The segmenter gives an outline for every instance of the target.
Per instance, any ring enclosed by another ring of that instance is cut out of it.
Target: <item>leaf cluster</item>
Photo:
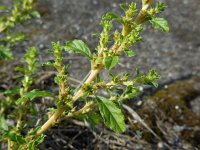
[[[34,103],[32,103],[32,100],[39,97],[52,97],[54,96],[50,93],[46,91],[41,91],[36,89],[32,90],[31,89],[31,85],[33,84],[34,80],[34,76],[38,69],[38,54],[35,47],[32,47],[27,50],[27,52],[24,57],[23,62],[25,64],[24,67],[17,67],[16,70],[21,72],[23,75],[23,77],[19,85],[20,86],[13,89],[5,91],[2,94],[4,95],[5,99],[1,100],[0,103],[1,108],[0,115],[1,115],[0,120],[0,132],[1,136],[0,141],[5,139],[9,141],[10,145],[10,148],[15,149],[26,149],[25,147],[29,147],[28,149],[34,149],[36,145],[38,145],[44,136],[42,135],[33,139],[30,140],[30,137],[32,132],[28,133],[26,138],[21,135],[22,132],[26,127],[28,125],[27,114],[32,115],[37,115],[36,110]],[[4,112],[6,115],[6,112],[10,109],[14,109],[14,110],[7,119],[13,119],[16,121],[17,125],[16,127],[9,127],[5,119]],[[32,137],[33,138],[33,134]]]

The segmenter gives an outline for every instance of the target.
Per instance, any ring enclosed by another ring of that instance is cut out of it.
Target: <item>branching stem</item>
[[[47,123],[44,123],[40,130],[38,130],[37,134],[38,136],[42,134],[50,128],[56,123],[59,118],[63,113],[65,110],[65,108],[58,108],[56,112],[49,118],[50,119],[45,122]],[[91,70],[91,72],[87,79],[84,83],[91,83],[96,77],[102,69],[102,67],[98,68],[94,70]],[[77,91],[72,98],[73,102],[77,101],[83,94],[82,88],[79,88],[81,89]],[[121,46],[118,49],[120,52]]]
[[[58,108],[56,112],[49,118],[50,119],[46,121],[48,122],[44,123],[44,124],[41,128],[37,133],[38,136],[42,134],[56,123],[60,116],[62,115],[65,110],[65,108]],[[103,68],[99,68],[95,70],[91,70],[91,73],[87,79],[84,83],[88,83],[92,82],[102,69]],[[74,102],[78,100],[83,94],[82,87],[80,90],[75,93],[72,99]]]

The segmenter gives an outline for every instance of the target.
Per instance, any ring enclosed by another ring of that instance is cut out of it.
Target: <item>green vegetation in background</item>
[[[8,60],[13,58],[12,51],[12,47],[18,42],[25,40],[26,36],[21,32],[17,32],[16,29],[19,25],[21,25],[30,20],[33,18],[38,18],[41,16],[40,15],[37,11],[33,10],[35,9],[36,1],[38,0],[13,0],[11,8],[8,8],[2,5],[0,7],[0,14],[2,14],[0,17],[0,60]]]

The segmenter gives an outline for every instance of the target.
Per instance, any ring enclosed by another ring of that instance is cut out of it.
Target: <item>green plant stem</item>
[[[16,143],[14,142],[9,139],[8,140],[8,145],[7,149],[10,150],[15,150],[16,149],[14,144]]]
[[[151,4],[148,4],[148,5],[143,6],[136,18],[135,21],[138,25],[139,24],[143,23],[145,18],[144,17],[143,12],[146,11]],[[151,1],[152,4],[152,0]]]
[[[3,106],[0,110],[0,116],[2,116],[5,110],[5,108]]]
[[[129,30],[128,26],[123,26],[122,33],[123,37],[124,36],[128,35],[129,31]]]
[[[21,111],[17,120],[17,124],[16,129],[17,127],[17,132],[20,132],[22,125],[22,121],[23,115]]]
[[[26,116],[27,112],[27,108],[22,106],[21,107],[19,111],[19,116],[18,114],[16,129],[17,127],[17,132],[20,133],[22,129],[23,125],[23,120]],[[24,87],[23,88],[23,92],[19,95],[21,95],[21,98],[25,92],[26,94],[28,90],[28,85]],[[28,103],[23,104],[25,105]]]
[[[75,117],[79,115],[83,114],[90,111],[94,108],[95,104],[94,101],[91,101],[87,103],[84,105],[85,106],[80,109],[80,110],[70,113],[59,120],[60,121],[65,120],[70,118]]]
[[[5,29],[6,28],[1,25],[0,28],[0,33],[4,31]]]
[[[59,118],[63,113],[66,109],[64,108],[58,108],[56,112],[49,118],[50,119],[45,122],[47,123],[44,123],[40,130],[38,130],[37,134],[38,136],[42,134],[56,123]],[[103,68],[97,68],[99,69],[91,70],[91,73],[87,79],[84,83],[91,83],[96,77],[102,69]],[[76,92],[72,98],[73,102],[77,101],[83,94],[82,87],[80,90]]]
[[[19,111],[19,115],[18,115],[16,129],[18,130],[15,132],[20,133],[21,132],[23,124],[23,118],[25,117],[26,111],[25,109],[23,112],[22,108],[23,109],[22,107]]]
[[[8,138],[8,150],[12,150],[11,146],[11,142]]]

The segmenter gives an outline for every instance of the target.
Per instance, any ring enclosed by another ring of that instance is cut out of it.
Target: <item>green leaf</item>
[[[32,143],[28,143],[28,150],[35,150],[35,147],[34,142],[30,142]]]
[[[50,94],[52,93],[45,91],[33,90],[24,95],[24,97],[29,98],[31,100],[32,100],[39,97],[54,97],[53,94]]]
[[[117,15],[111,12],[107,12],[104,16],[104,19],[107,20],[113,20],[119,18]]]
[[[32,100],[39,97],[54,97],[53,94],[50,93],[46,91],[33,90],[27,93],[21,98],[19,98],[16,102],[16,104],[20,104],[28,100],[28,99]]]
[[[100,112],[100,113],[104,120],[105,125],[117,133],[121,133],[125,131],[126,130],[126,126],[124,121],[124,117],[122,112],[120,108],[114,103],[111,101],[110,101],[103,97],[97,97],[98,105]]]
[[[140,87],[127,86],[125,91],[121,96],[121,100],[119,97],[118,102],[122,103],[120,102],[123,102],[123,100],[131,99],[137,97],[135,96],[139,96],[137,95],[142,91],[138,88]]]
[[[102,16],[102,19],[100,25],[103,25],[101,26],[106,27],[107,26],[109,30],[111,28],[111,24],[113,20],[118,19],[120,18],[115,14],[111,12],[108,12]]]
[[[21,67],[17,67],[16,66],[15,71],[23,73],[25,73],[26,69]]]
[[[34,145],[38,145],[44,141],[45,135],[41,135],[38,137],[37,138],[34,143],[36,144]]]
[[[28,134],[31,135],[35,135],[38,131],[39,130],[41,129],[41,126],[37,126],[29,130]]]
[[[134,80],[138,83],[146,84],[151,85],[152,85],[157,88],[158,86],[158,85],[155,81],[159,79],[160,79],[160,74],[159,76],[155,70],[149,70],[148,75],[141,75],[138,71],[136,77]]]
[[[44,66],[53,67],[54,65],[54,63],[52,62],[45,62],[47,63],[43,63],[42,66]]]
[[[40,18],[41,17],[39,12],[38,11],[35,11],[31,12],[31,15],[36,18]]]
[[[64,47],[65,50],[74,52],[75,53],[79,53],[85,56],[90,59],[92,58],[92,55],[90,49],[88,47],[83,41],[79,40],[72,40],[74,41],[70,41],[66,42],[66,45]]]
[[[0,116],[0,130],[4,129],[2,130],[8,130],[8,126],[4,117],[2,116]]]
[[[0,11],[5,11],[6,10],[5,6],[0,6]]]
[[[0,131],[2,132],[2,136],[0,137],[0,141],[6,139],[8,139],[19,144],[23,144],[26,143],[25,139],[23,138],[24,137],[15,133],[13,133],[9,131],[5,130]]]
[[[158,12],[164,11],[167,6],[163,3],[162,2],[158,2],[156,5],[156,10],[157,8]]]
[[[158,83],[157,83],[154,81],[160,79],[160,74],[159,76],[155,70],[149,70],[148,76],[147,76],[150,82],[153,86],[157,88],[158,87]]]
[[[126,12],[129,6],[129,4],[127,3],[124,3],[120,4],[121,9],[125,12]]]
[[[156,17],[153,17],[150,21],[150,22],[155,29],[159,29],[165,32],[169,32],[169,28],[168,23],[165,19]]]
[[[99,115],[95,113],[87,113],[86,115],[88,116],[86,117],[89,123],[93,126],[98,125],[100,122],[100,115]]]
[[[126,50],[123,52],[127,55],[125,56],[132,57],[136,55],[135,52],[134,52],[131,50]]]
[[[107,56],[109,57],[105,57],[104,60],[104,64],[106,69],[109,70],[113,68],[117,63],[118,65],[118,60],[119,62],[118,57],[119,56]]]
[[[19,88],[14,88],[16,89],[7,90],[2,93],[6,96],[13,96],[19,94],[19,90],[20,92]]]
[[[0,60],[9,60],[13,59],[13,55],[10,48],[2,45],[0,45]]]
[[[19,105],[27,101],[28,101],[28,99],[24,97],[17,99],[16,104]]]
[[[101,118],[100,114],[95,113],[91,112],[89,112],[87,113],[81,114],[74,116],[78,119],[86,119],[91,126],[93,128],[100,123],[101,119]]]

